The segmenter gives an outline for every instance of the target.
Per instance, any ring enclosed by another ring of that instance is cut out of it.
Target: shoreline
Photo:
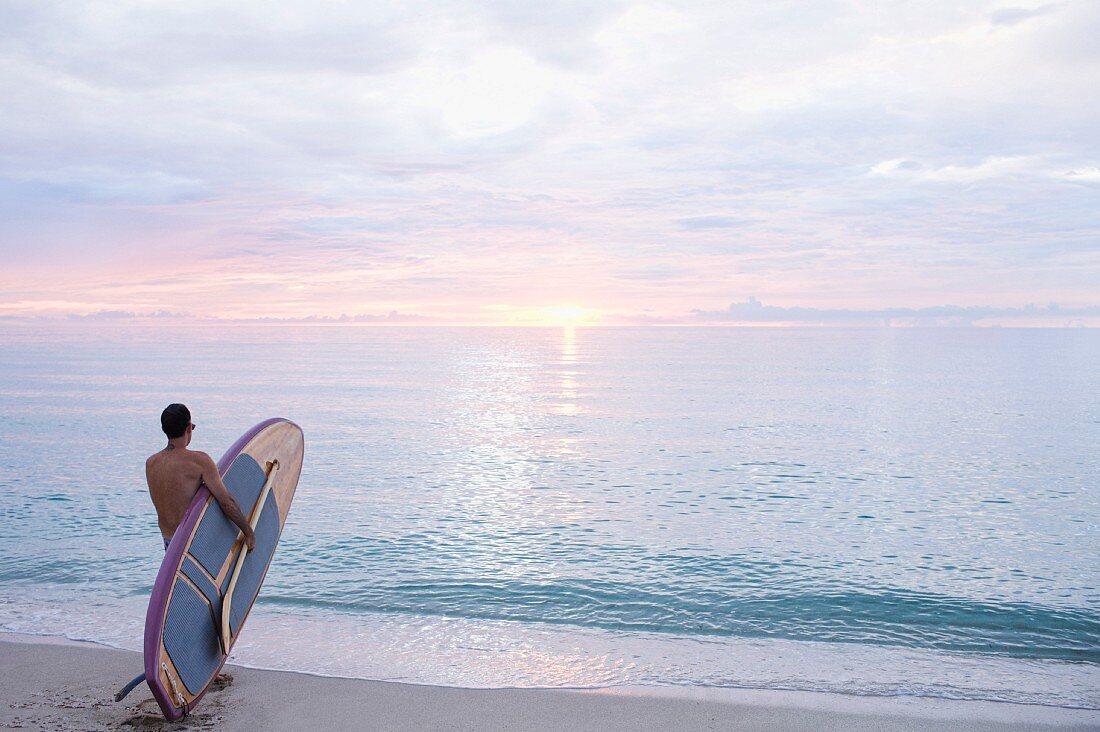
[[[802,691],[858,697],[911,697],[1100,710],[1100,664],[959,653],[917,648],[751,638],[701,638],[652,633],[617,633],[600,629],[532,623],[376,613],[330,613],[299,608],[292,611],[257,603],[248,635],[235,647],[234,662],[256,669],[295,671],[327,677],[378,680],[474,689],[522,688],[591,689],[624,686]],[[147,598],[131,593],[122,598],[101,598],[96,616],[74,614],[82,595],[71,588],[37,587],[33,597],[0,595],[0,630],[37,636],[42,631],[140,653]],[[353,643],[332,642],[342,637],[355,638]]]
[[[882,730],[993,730],[1060,729],[1100,730],[1100,711],[1007,702],[969,701],[924,697],[869,697],[822,692],[704,687],[623,686],[594,689],[476,689],[345,678],[226,665],[235,680],[229,688],[209,694],[193,715],[179,724],[164,722],[145,684],[120,703],[111,702],[112,694],[141,669],[141,654],[83,641],[0,632],[0,699],[0,727],[67,730],[113,729],[126,724],[149,729],[183,729],[214,726],[228,731],[254,729],[261,722],[266,729],[432,729],[537,730],[740,729],[813,730],[824,728]]]

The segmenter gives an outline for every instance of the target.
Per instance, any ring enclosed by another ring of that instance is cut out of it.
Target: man
[[[255,546],[255,536],[238,504],[223,484],[214,461],[206,453],[188,450],[195,426],[191,421],[191,414],[185,405],[176,403],[165,408],[161,416],[162,428],[168,439],[167,447],[146,459],[146,475],[151,498],[157,512],[159,526],[166,549],[200,486],[205,483],[227,517],[243,531],[246,544],[250,552]]]

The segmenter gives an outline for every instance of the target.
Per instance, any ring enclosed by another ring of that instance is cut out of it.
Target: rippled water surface
[[[590,685],[628,682],[825,688],[862,693],[923,693],[1100,706],[1100,540],[1100,333],[1085,330],[485,329],[313,327],[149,327],[69,324],[45,327],[0,326],[0,629],[66,634],[138,648],[145,599],[159,563],[159,535],[143,481],[143,457],[163,446],[156,419],[166,402],[186,401],[198,426],[195,446],[217,457],[241,432],[267,416],[287,416],[304,427],[308,447],[299,492],[240,657],[246,662],[340,674],[470,685]]]

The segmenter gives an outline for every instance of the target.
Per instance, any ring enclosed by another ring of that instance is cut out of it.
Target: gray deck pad
[[[225,515],[216,501],[211,501],[197,529],[188,552],[213,576],[217,576],[240,530]],[[250,455],[242,454],[234,462],[223,478],[223,483],[236,500],[245,516],[249,515],[266,479],[264,471]]]
[[[211,609],[214,620],[220,625],[221,601],[221,593],[217,587],[190,557],[185,555],[182,567],[182,572],[199,590],[205,597]]]
[[[221,617],[223,597],[232,573],[232,564],[219,589],[203,570],[216,577],[228,556],[240,531],[224,514],[216,500],[211,500],[200,522],[181,567],[185,580],[177,576],[167,611],[163,635],[165,648],[188,691],[193,695],[202,691],[211,680],[224,659],[220,642]],[[246,556],[233,596],[230,615],[230,632],[235,636],[257,595],[281,532],[278,507],[274,494],[269,494],[256,527],[256,546]],[[245,453],[236,459],[222,480],[246,516],[250,515],[266,479],[265,473],[256,461]]]
[[[173,589],[171,603],[167,613],[164,636],[165,647],[183,682],[192,695],[199,693],[218,669],[223,658],[218,637],[214,632],[209,607],[204,598],[182,579],[177,579]]]
[[[270,496],[266,502],[255,530],[256,536],[255,548],[247,554],[235,588],[230,611],[230,629],[233,636],[237,634],[240,625],[256,597],[280,535],[279,512],[274,496]],[[222,588],[223,595],[226,588]]]

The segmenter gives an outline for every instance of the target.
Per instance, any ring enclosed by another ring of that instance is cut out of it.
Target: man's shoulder
[[[205,452],[192,450],[185,448],[178,448],[169,451],[161,450],[149,456],[146,460],[146,468],[162,463],[169,465],[177,465],[191,463],[197,465],[205,466],[213,462],[211,457]]]
[[[205,452],[193,450],[187,450],[186,453],[188,459],[196,465],[203,467],[207,467],[214,462],[210,455]]]

